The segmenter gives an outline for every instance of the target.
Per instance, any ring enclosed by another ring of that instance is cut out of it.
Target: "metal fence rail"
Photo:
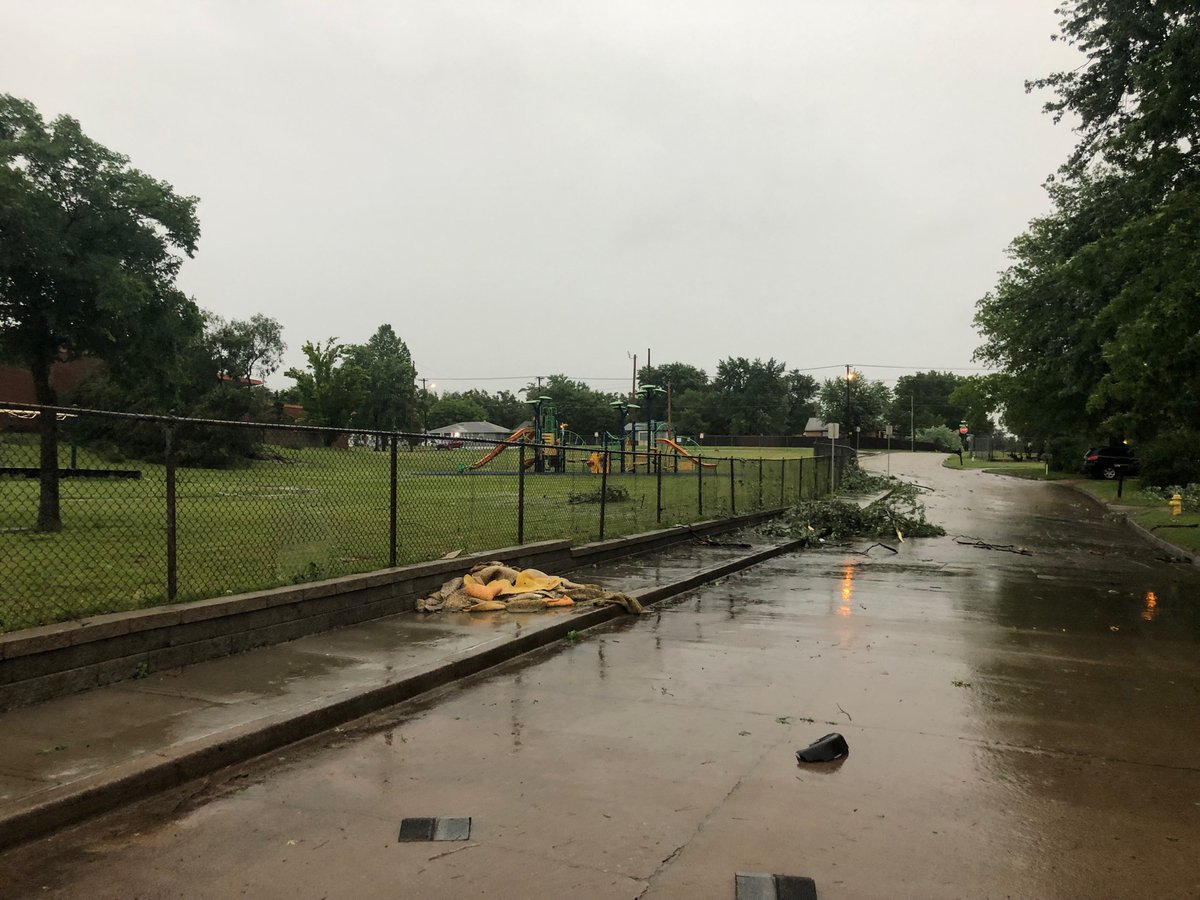
[[[661,448],[654,451],[472,440],[436,441],[429,436],[149,416],[7,403],[27,419],[0,414],[0,632],[91,615],[322,579],[437,558],[456,550],[468,552],[552,538],[583,542],[776,507],[828,494],[848,456],[839,454],[831,471],[829,458],[751,459],[722,455],[688,456]],[[57,415],[61,532],[36,530],[40,491],[38,415]]]

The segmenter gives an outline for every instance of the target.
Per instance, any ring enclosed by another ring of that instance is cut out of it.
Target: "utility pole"
[[[915,452],[915,437],[914,424],[915,420],[914,411],[914,395],[910,393],[910,452]]]
[[[847,363],[846,367],[846,417],[847,441],[852,432],[853,426],[851,411],[851,382],[853,377],[851,365]]]

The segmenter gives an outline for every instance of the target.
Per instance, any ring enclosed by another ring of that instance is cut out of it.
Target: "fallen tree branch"
[[[981,549],[993,550],[1003,552],[1008,552],[1025,556],[1033,556],[1033,552],[1025,548],[1012,545],[999,545],[990,543],[982,540],[972,541],[955,540],[958,545],[971,546]]]

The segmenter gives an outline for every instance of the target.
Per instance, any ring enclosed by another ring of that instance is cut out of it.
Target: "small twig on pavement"
[[[852,718],[848,712],[842,708],[839,704],[835,702],[835,704],[839,710],[842,714],[846,715],[847,719],[852,722]]]
[[[478,846],[478,844],[471,843],[430,857],[426,861],[431,861],[443,858],[450,855]]]

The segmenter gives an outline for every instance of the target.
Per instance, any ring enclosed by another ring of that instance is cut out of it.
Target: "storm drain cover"
[[[400,842],[446,841],[465,841],[470,839],[471,825],[471,817],[415,817],[402,819],[398,838]]]
[[[814,880],[808,877],[772,874],[748,873],[736,873],[735,878],[735,900],[818,900]]]

